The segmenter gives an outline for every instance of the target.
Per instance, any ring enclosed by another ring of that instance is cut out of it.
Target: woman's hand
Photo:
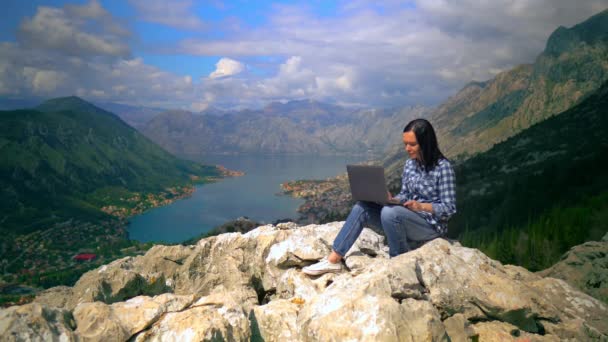
[[[417,201],[413,200],[407,200],[403,205],[407,208],[413,211],[422,211],[431,212],[433,211],[432,204],[430,203],[421,203]]]

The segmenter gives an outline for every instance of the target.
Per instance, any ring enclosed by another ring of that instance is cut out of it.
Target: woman
[[[374,225],[383,229],[388,241],[390,258],[411,250],[408,241],[422,243],[447,234],[447,220],[456,212],[455,197],[455,176],[451,164],[440,152],[433,127],[426,119],[416,119],[407,124],[403,131],[403,141],[409,157],[404,166],[401,191],[395,197],[402,205],[390,205],[384,206],[374,203],[360,201],[355,204],[342,228],[333,243],[333,249],[328,257],[315,264],[303,268],[303,272],[310,275],[318,275],[329,272],[337,272],[341,270],[341,261],[361,233],[364,225]]]

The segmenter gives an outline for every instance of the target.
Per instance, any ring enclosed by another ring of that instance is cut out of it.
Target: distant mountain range
[[[411,118],[428,116],[429,109],[422,107],[411,107],[388,110],[352,110],[342,107],[310,100],[302,100],[283,103],[272,103],[260,110],[222,111],[216,110],[200,114],[184,111],[169,111],[156,116],[140,129],[147,136],[172,153],[183,156],[197,156],[210,153],[230,153],[339,154],[384,153],[400,135],[400,131],[393,128],[405,125]]]
[[[0,226],[2,232],[24,233],[45,227],[53,223],[75,218],[99,218],[105,215],[99,210],[101,206],[111,204],[134,192],[153,193],[174,186],[191,184],[193,180],[218,175],[217,168],[178,159],[159,147],[113,114],[75,97],[50,100],[33,109],[6,111],[0,111],[0,152],[2,156],[0,163]]]
[[[166,109],[153,107],[128,105],[109,102],[93,102],[94,105],[107,111],[114,113],[121,118],[121,119],[134,128],[138,129],[142,127],[155,116],[167,110]]]

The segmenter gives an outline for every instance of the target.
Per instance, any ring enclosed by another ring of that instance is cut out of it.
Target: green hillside
[[[170,187],[187,185],[195,180],[218,175],[216,168],[177,159],[126,124],[116,116],[76,97],[49,100],[35,109],[4,111],[0,112],[0,199],[0,228],[2,232],[22,234],[45,228],[54,223],[76,218],[87,221],[104,218],[105,214],[99,210],[102,206],[116,204],[134,193],[153,193],[165,190]]]
[[[457,182],[458,214],[450,221],[450,235],[457,237],[467,245],[481,249],[504,262],[515,263],[537,270],[551,265],[570,247],[588,240],[601,238],[608,230],[608,179],[605,174],[608,163],[608,82],[602,85],[599,90],[571,109],[537,124],[483,153],[464,161],[456,166]]]

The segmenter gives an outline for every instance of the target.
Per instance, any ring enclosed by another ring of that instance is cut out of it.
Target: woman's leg
[[[426,241],[431,240],[439,236],[436,230],[426,220],[416,213],[402,206],[384,206],[380,215],[382,226],[387,237],[389,248],[389,254],[391,258],[410,250],[407,240],[414,241]]]
[[[364,225],[371,224],[380,225],[380,213],[382,206],[377,204],[359,201],[353,207],[345,223],[336,237],[333,244],[333,249],[331,253],[327,258],[322,260],[315,264],[307,266],[302,269],[303,273],[314,276],[317,276],[329,272],[339,272],[342,268],[340,261],[346,254],[352,246],[361,233]]]
[[[353,207],[342,228],[336,237],[333,244],[333,251],[341,257],[344,257],[361,233],[364,226],[367,225],[374,225],[380,227],[380,214],[382,206],[374,203],[358,201]],[[331,262],[332,256],[335,257],[332,252],[330,259]]]

